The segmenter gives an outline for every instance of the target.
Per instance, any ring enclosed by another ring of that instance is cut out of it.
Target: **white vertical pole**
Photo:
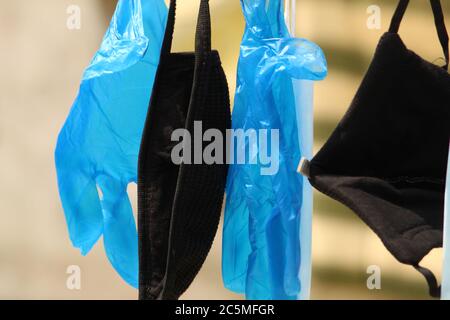
[[[290,7],[290,28],[291,36],[294,37],[295,37],[296,31],[296,0],[291,0]]]
[[[450,300],[450,156],[449,154],[447,177],[447,184],[445,194],[444,224],[443,250],[444,254],[443,255],[444,258],[442,279],[441,300]]]
[[[311,253],[312,233],[313,192],[311,186],[306,178],[303,178],[305,182],[303,190],[303,200],[301,210],[300,234],[301,262],[299,273],[299,277],[301,282],[301,291],[298,297],[299,300],[310,300],[311,277],[312,269],[311,271],[312,259]],[[313,88],[313,81],[293,79],[293,85],[296,89],[295,92],[299,143],[302,156],[311,159],[313,154]],[[296,32],[296,0],[285,0],[285,16],[288,23],[291,36],[295,38]]]

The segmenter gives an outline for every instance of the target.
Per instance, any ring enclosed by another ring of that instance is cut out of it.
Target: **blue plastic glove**
[[[84,74],[78,96],[74,103],[58,139],[55,155],[59,190],[72,243],[85,256],[103,234],[106,253],[111,263],[123,279],[133,287],[138,287],[138,245],[136,225],[127,192],[128,183],[137,182],[137,167],[140,142],[159,59],[161,46],[167,18],[167,10],[164,0],[120,0],[110,25],[99,50]]]
[[[291,79],[322,80],[327,74],[327,64],[322,50],[315,44],[304,39],[291,38],[284,23],[283,0],[240,0],[246,20],[246,28],[241,47],[235,103],[233,111],[233,128],[246,130],[253,129],[279,129],[279,169],[274,175],[261,175],[263,164],[235,164],[230,166],[228,180],[223,242],[223,278],[226,287],[238,293],[245,293],[248,299],[296,299],[300,292],[301,286],[299,273],[301,260],[300,230],[301,210],[304,206],[302,192],[305,179],[296,173],[298,164],[305,151],[300,146],[298,126],[307,125],[302,123],[311,117],[304,115],[296,116],[296,96]],[[261,150],[261,145],[257,142],[252,146],[248,140],[244,147],[248,150]],[[268,150],[272,149],[269,141]],[[303,120],[297,124],[297,119]]]

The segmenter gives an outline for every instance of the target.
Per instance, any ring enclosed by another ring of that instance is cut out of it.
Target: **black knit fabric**
[[[203,132],[209,129],[218,129],[225,137],[226,129],[231,128],[230,103],[226,78],[222,68],[218,52],[211,50],[209,5],[207,0],[201,1],[196,37],[196,53],[170,53],[175,17],[175,1],[171,0],[165,38],[158,70],[145,126],[139,158],[138,207],[140,271],[139,291],[141,299],[178,299],[191,284],[204,262],[213,242],[219,223],[228,169],[226,163],[226,149],[224,144],[222,164],[188,164],[175,165],[171,159],[171,152],[176,142],[171,142],[171,134],[175,129],[184,128],[190,132],[194,142],[194,121],[202,121]],[[192,163],[194,159],[194,146],[192,146]]]
[[[380,40],[372,63],[348,111],[324,146],[310,163],[310,180],[315,188],[346,205],[358,214],[379,237],[387,248],[400,262],[411,265],[424,275],[429,283],[431,296],[440,295],[433,274],[418,264],[434,248],[442,246],[443,230],[444,192],[450,133],[450,76],[446,69],[427,62],[412,51],[408,50],[397,33],[399,25],[408,4],[407,0],[401,0],[390,29]],[[431,0],[440,39],[448,63],[448,39],[439,0]]]

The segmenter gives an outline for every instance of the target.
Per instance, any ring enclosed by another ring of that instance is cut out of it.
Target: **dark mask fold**
[[[179,165],[174,164],[171,157],[172,150],[178,142],[171,142],[171,136],[175,129],[186,129],[194,140],[194,121],[201,121],[203,132],[209,129],[217,129],[226,137],[226,129],[231,127],[230,105],[227,83],[218,52],[211,50],[211,26],[208,0],[201,1],[196,34],[195,53],[171,53],[171,49],[175,20],[176,0],[171,0],[166,32],[141,144],[138,168],[139,287],[139,299],[178,299],[188,288],[201,268],[212,245],[219,223],[228,168],[226,164],[226,148],[224,143],[223,161],[213,165],[183,163]],[[194,146],[191,144],[192,160],[194,157]]]
[[[445,181],[450,133],[450,76],[447,71],[449,58],[448,39],[440,0],[431,0],[434,16],[439,37],[447,64],[442,68],[424,60],[406,47],[398,34],[398,30],[409,1],[401,0],[392,20],[390,31],[384,34],[379,43],[373,60],[349,109],[329,139],[311,162],[301,166],[315,188],[352,209],[380,238],[386,247],[398,261],[415,267],[428,281],[431,296],[438,297],[440,292],[436,279],[431,271],[419,266],[420,262],[431,250],[442,246]]]

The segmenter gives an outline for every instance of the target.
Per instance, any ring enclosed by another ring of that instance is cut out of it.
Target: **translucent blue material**
[[[261,168],[266,166],[259,161],[256,165],[249,163],[231,165],[228,179],[223,244],[223,278],[226,287],[237,293],[245,293],[248,299],[297,299],[301,290],[300,275],[301,252],[300,235],[300,227],[304,180],[296,171],[301,158],[308,153],[301,150],[297,121],[296,100],[292,79],[321,80],[327,75],[327,64],[322,50],[315,44],[309,41],[290,37],[289,33],[285,24],[282,0],[240,0],[246,21],[246,27],[242,43],[238,69],[237,84],[233,114],[233,129],[279,129],[279,169],[274,175],[262,175]],[[260,150],[260,141],[253,142],[247,139],[245,145],[246,150]],[[300,126],[306,121],[311,121],[312,115],[299,114]],[[272,150],[272,146],[269,142],[268,150]]]
[[[444,300],[450,300],[450,153],[449,156],[449,163],[448,167],[446,183],[445,202],[444,225],[444,238],[443,242],[444,260],[442,276],[442,283],[441,298]]]
[[[312,238],[312,224],[313,202],[313,192],[312,187],[308,180],[302,176],[302,188],[303,188],[300,223],[300,240],[301,260],[299,273],[299,277],[301,285],[301,290],[298,296],[299,300],[308,300],[310,297],[311,282],[312,262],[311,252]],[[314,123],[313,114],[313,106],[314,82],[310,80],[300,80],[294,79],[293,82],[296,101],[296,106],[297,124],[301,124],[301,126],[297,125],[298,129],[298,140],[300,143],[300,151],[302,156],[310,160],[313,156],[313,128]]]
[[[156,70],[159,62],[160,51],[167,17],[167,10],[164,0],[120,0],[110,25],[99,50],[84,74],[78,95],[58,139],[55,155],[59,189],[71,241],[85,256],[103,234],[105,250],[110,262],[124,280],[134,287],[138,287],[138,246],[136,225],[127,191],[128,183],[137,182],[137,167],[140,142],[148,107]]]

